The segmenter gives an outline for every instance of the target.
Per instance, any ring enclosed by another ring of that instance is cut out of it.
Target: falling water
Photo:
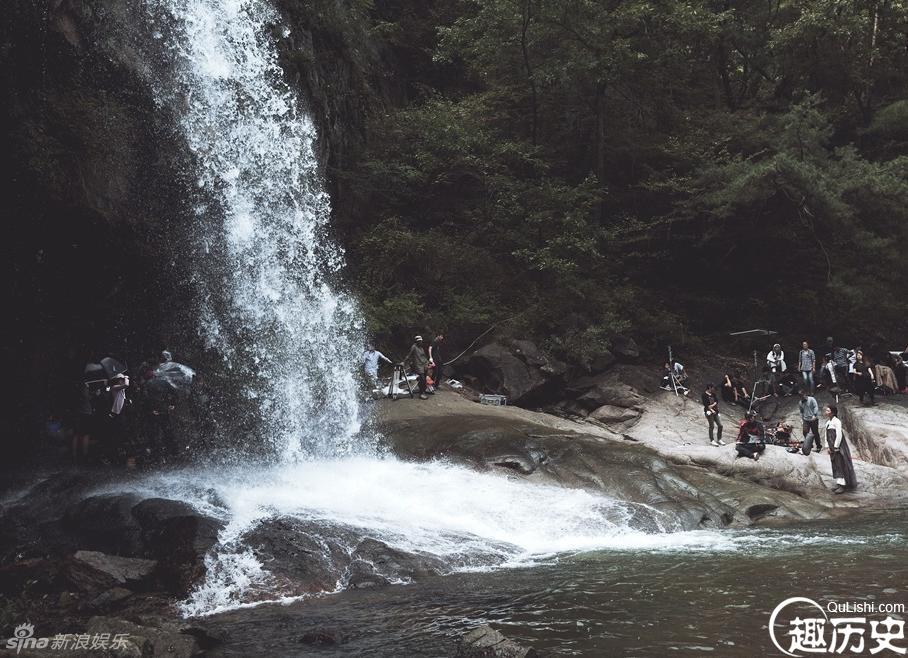
[[[282,463],[302,457],[336,456],[358,451],[353,439],[360,428],[353,364],[362,347],[362,325],[354,302],[336,289],[343,254],[328,233],[329,200],[318,174],[315,127],[282,77],[273,30],[279,18],[268,4],[259,0],[148,0],[145,4],[164,65],[154,82],[157,101],[175,115],[180,132],[196,162],[196,218],[202,250],[194,268],[199,274],[201,330],[207,345],[219,353],[259,415],[260,434],[272,442]]]
[[[187,192],[198,242],[193,282],[198,289],[201,332],[209,348],[218,353],[260,421],[256,434],[274,445],[276,459],[269,465],[190,469],[168,473],[152,473],[127,485],[139,494],[178,498],[225,522],[217,547],[206,557],[207,578],[182,606],[187,615],[199,615],[286,596],[246,538],[274,518],[304,522],[328,532],[343,527],[346,536],[378,539],[397,549],[436,556],[450,571],[530,563],[542,555],[607,547],[710,546],[721,540],[717,533],[672,533],[678,528],[653,509],[585,491],[538,485],[444,463],[413,464],[376,456],[362,439],[354,373],[364,331],[354,301],[338,291],[342,254],[328,232],[329,202],[318,175],[314,125],[283,78],[278,62],[277,40],[288,35],[275,11],[262,0],[143,0],[140,10],[150,24],[146,71],[162,116],[172,116],[191,156],[194,189]]]

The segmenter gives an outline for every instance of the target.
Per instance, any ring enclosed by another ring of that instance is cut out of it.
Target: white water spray
[[[176,115],[180,131],[196,162],[199,201],[195,209],[202,238],[209,247],[195,269],[200,272],[202,332],[208,345],[222,354],[227,368],[234,371],[260,412],[262,434],[275,444],[281,462],[303,457],[332,457],[357,451],[353,438],[360,428],[353,372],[363,344],[361,320],[352,300],[332,289],[342,264],[342,253],[328,234],[329,202],[318,174],[313,123],[299,108],[297,99],[283,80],[272,31],[279,18],[269,5],[259,0],[146,0],[157,41],[163,46],[164,72],[154,81],[157,100]]]

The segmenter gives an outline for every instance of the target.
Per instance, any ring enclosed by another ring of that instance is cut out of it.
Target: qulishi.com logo
[[[777,649],[787,656],[798,657],[822,654],[883,656],[904,655],[908,652],[905,635],[905,605],[900,603],[854,602],[827,602],[823,605],[807,597],[792,597],[780,603],[772,612],[769,623],[770,638]]]

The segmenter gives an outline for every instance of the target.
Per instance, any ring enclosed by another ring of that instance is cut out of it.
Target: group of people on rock
[[[802,437],[800,441],[791,437],[792,428],[783,422],[770,429],[774,443],[784,443],[789,446],[789,452],[808,455],[812,452],[828,451],[836,485],[832,492],[841,493],[856,487],[856,478],[849,447],[844,435],[837,405],[839,394],[856,394],[862,404],[874,405],[876,394],[908,393],[906,383],[908,347],[902,352],[887,352],[877,361],[858,346],[852,349],[842,347],[829,336],[819,359],[807,340],[802,342],[795,360],[790,365],[780,344],[773,345],[765,358],[764,381],[767,385],[759,398],[754,390],[761,382],[748,385],[740,369],[727,371],[721,383],[721,401],[740,405],[748,410],[740,423],[734,446],[737,456],[758,460],[767,445],[767,432],[758,418],[759,403],[767,398],[800,393],[798,410],[802,426]],[[708,384],[701,397],[704,416],[707,422],[709,441],[712,446],[725,446],[719,392],[715,384]],[[688,394],[688,378],[683,365],[673,360],[664,364],[662,388]],[[814,395],[819,387],[824,387],[834,395],[833,402],[821,407]]]
[[[749,409],[766,398],[794,395],[803,387],[811,394],[824,387],[835,394],[856,394],[862,404],[875,405],[877,394],[908,393],[908,346],[904,352],[887,352],[876,361],[859,346],[850,349],[838,346],[830,336],[826,341],[822,357],[818,357],[807,341],[803,341],[797,356],[797,370],[790,367],[780,343],[775,344],[767,354],[763,371],[768,387],[758,394],[758,382],[748,385],[742,370],[738,368],[728,370],[723,377],[721,388],[722,399],[727,403],[740,405]]]
[[[830,457],[833,475],[836,485],[832,493],[839,494],[855,489],[857,482],[849,447],[844,435],[836,404],[825,405],[822,413],[826,420],[821,434],[820,425],[820,407],[806,386],[800,390],[801,399],[799,407],[804,439],[800,449],[791,449],[792,453],[803,449],[808,455],[815,444],[815,452],[822,452],[824,440]],[[749,410],[739,425],[735,444],[736,458],[745,457],[758,461],[766,447],[767,439],[763,423],[758,420],[756,412]],[[722,438],[723,428],[715,384],[708,384],[702,395],[703,412],[708,424],[710,444],[719,447],[727,444]],[[784,427],[783,431],[790,434],[790,428]]]
[[[802,386],[812,394],[820,384],[837,393],[856,393],[862,403],[874,404],[877,392],[885,394],[908,393],[908,346],[903,352],[893,351],[880,353],[876,359],[859,345],[853,348],[847,348],[835,342],[832,337],[827,337],[821,358],[818,357],[807,341],[803,341],[797,359],[797,372]],[[784,353],[777,343],[767,356],[767,365],[772,367],[774,384],[777,370],[780,378],[786,371]],[[773,394],[779,393],[774,386]]]
[[[134,465],[136,455],[126,447],[126,435],[139,436],[144,444],[144,455],[171,455],[178,451],[171,417],[178,399],[170,385],[155,386],[151,384],[157,369],[173,361],[171,353],[165,350],[156,358],[146,359],[131,377],[124,371],[104,379],[96,379],[78,382],[65,422],[58,422],[53,417],[48,425],[65,437],[70,434],[71,459],[76,463],[95,461],[107,464],[124,459],[130,466]]]
[[[428,395],[433,394],[442,380],[445,364],[443,356],[445,337],[442,333],[438,333],[432,341],[425,341],[422,335],[415,335],[411,346],[401,365],[412,375],[416,375],[419,398],[423,400],[428,399]],[[370,343],[363,354],[363,369],[367,384],[371,388],[377,388],[379,381],[379,365],[381,360],[393,366],[393,361],[376,349],[374,345]]]

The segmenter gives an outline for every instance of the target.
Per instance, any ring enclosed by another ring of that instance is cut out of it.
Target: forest
[[[362,146],[329,164],[328,174],[341,194],[336,214],[356,289],[363,299],[370,326],[379,337],[404,341],[413,327],[428,327],[468,337],[498,323],[510,332],[534,337],[549,350],[583,360],[593,357],[616,333],[629,332],[643,342],[665,343],[758,325],[812,337],[834,332],[841,339],[904,343],[908,250],[908,3],[888,0],[557,0],[459,0],[455,2],[361,2],[356,8],[366,27],[345,46],[357,52],[356,37],[368,41],[399,78],[396,94],[364,105]],[[329,3],[306,2],[306,11],[328,17]]]

